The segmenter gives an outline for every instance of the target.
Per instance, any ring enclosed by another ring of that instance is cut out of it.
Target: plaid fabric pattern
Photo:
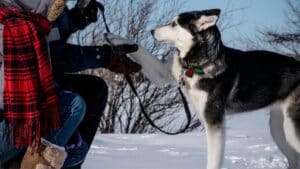
[[[40,143],[40,138],[59,128],[60,123],[59,118],[58,99],[54,88],[54,84],[51,67],[48,55],[46,36],[49,33],[51,26],[47,19],[37,14],[19,10],[15,8],[5,6],[0,4],[0,21],[4,26],[3,34],[4,60],[4,116],[9,125],[9,131],[11,143],[18,147],[28,146],[34,143]]]

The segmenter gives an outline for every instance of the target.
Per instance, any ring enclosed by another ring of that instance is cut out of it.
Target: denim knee
[[[86,103],[82,97],[78,94],[74,93],[66,93],[62,95],[60,95],[60,107],[61,119],[62,123],[71,117],[74,119],[74,117],[79,124],[83,119],[85,115],[86,109]]]
[[[86,109],[86,103],[85,101],[80,95],[76,94],[76,95],[73,99],[71,105],[72,105],[71,108],[71,116],[75,116],[79,118],[77,119],[80,121],[82,121],[85,115]]]
[[[62,124],[61,128],[60,128],[49,137],[49,141],[60,146],[65,146],[65,145],[71,137],[81,123],[85,115],[86,108],[86,104],[82,97],[79,95],[75,93],[69,92],[65,92],[61,94],[60,94],[59,98],[60,114]]]

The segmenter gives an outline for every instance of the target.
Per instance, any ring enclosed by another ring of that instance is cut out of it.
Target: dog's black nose
[[[155,33],[155,30],[151,30],[151,33],[153,37]]]

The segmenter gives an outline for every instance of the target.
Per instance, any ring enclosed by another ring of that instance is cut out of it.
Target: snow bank
[[[97,135],[84,167],[86,169],[204,169],[206,165],[206,148],[205,133],[196,132],[174,136],[168,136],[160,134],[146,135]],[[232,116],[228,118],[227,123],[228,133],[227,131],[226,149],[223,169],[286,169],[287,162],[274,143],[269,133],[268,120],[268,113],[265,109],[261,111]]]

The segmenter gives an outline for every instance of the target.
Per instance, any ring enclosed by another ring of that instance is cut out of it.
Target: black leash
[[[189,109],[188,104],[180,88],[180,86],[178,89],[180,93],[181,98],[182,96],[182,101],[184,105],[185,113],[186,111],[187,122],[184,128],[178,131],[173,133],[165,131],[159,127],[154,123],[146,112],[141,100],[136,90],[133,82],[129,75],[125,75],[125,77],[130,87],[135,95],[138,99],[141,110],[147,120],[151,126],[155,128],[161,132],[166,134],[169,135],[175,135],[183,133],[189,128],[191,120],[191,114]]]
[[[139,96],[134,85],[134,83],[132,79],[129,75],[124,75],[126,80],[135,96],[138,98],[139,105],[142,113],[151,126],[155,128],[161,132],[166,134],[169,135],[175,135],[183,133],[187,131],[190,125],[192,116],[186,99],[180,87],[178,87],[179,92],[182,99],[182,100],[184,107],[187,120],[187,122],[184,128],[179,130],[179,131],[173,133],[165,131],[156,125],[146,112],[146,111],[143,104],[142,105],[142,101]],[[100,9],[107,32],[109,33],[111,32],[108,26],[105,15],[105,11],[104,7],[101,3],[97,2],[98,8]],[[114,51],[118,50],[112,42],[105,36],[105,38],[110,45],[111,45]]]

